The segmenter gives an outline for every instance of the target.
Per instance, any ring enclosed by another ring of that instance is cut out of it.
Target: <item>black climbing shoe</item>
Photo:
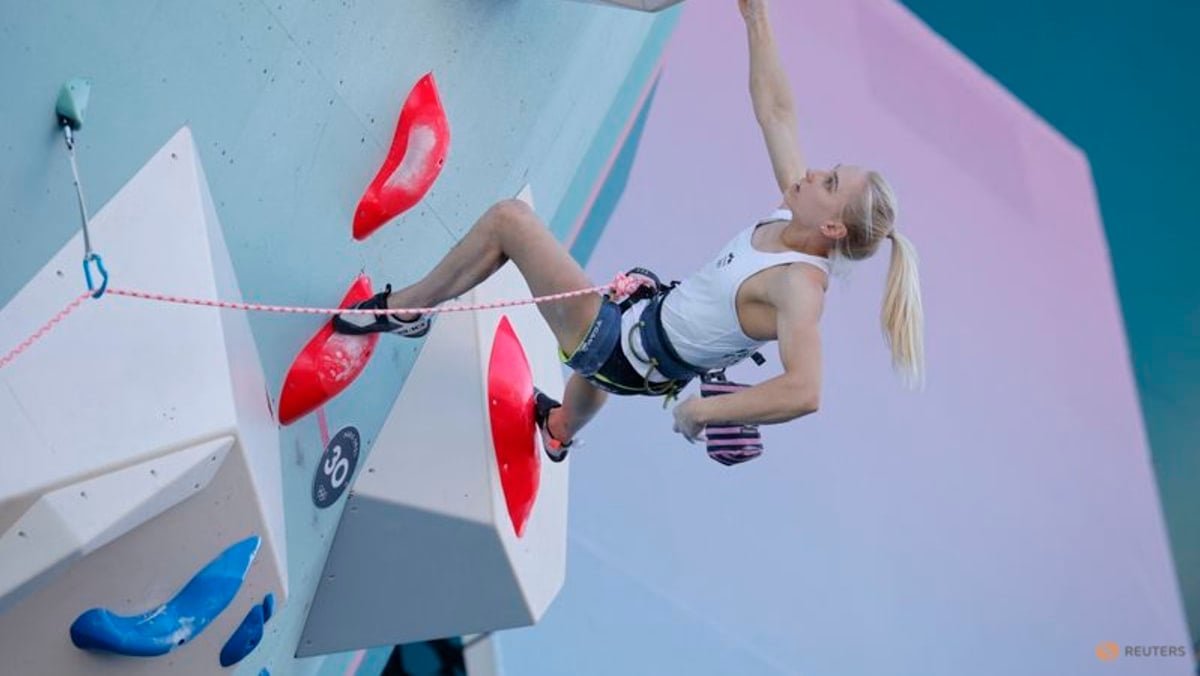
[[[378,310],[385,311],[374,314],[339,314],[334,316],[332,321],[335,332],[342,334],[361,335],[376,333],[390,333],[404,337],[418,338],[427,334],[431,326],[431,317],[427,313],[411,320],[401,320],[394,314],[387,313],[387,300],[391,293],[391,285],[387,284],[384,291],[355,305],[350,309],[363,310]]]
[[[540,432],[543,447],[550,460],[557,463],[564,461],[574,441],[562,442],[552,436],[548,427],[548,417],[552,409],[561,408],[561,404],[535,387],[534,392],[534,404],[535,420]]]

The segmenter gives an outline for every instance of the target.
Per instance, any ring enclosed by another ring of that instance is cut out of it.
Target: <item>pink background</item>
[[[892,374],[878,322],[889,247],[833,285],[822,324],[825,371],[822,410],[814,416],[764,430],[768,452],[757,461],[728,469],[671,432],[671,415],[652,399],[616,399],[586,434],[587,446],[573,456],[572,545],[567,587],[541,626],[502,635],[503,662],[514,673],[735,673],[917,674],[1189,674],[1190,659],[1130,658],[1102,664],[1094,651],[1101,640],[1126,645],[1188,645],[1089,167],[1084,155],[897,4],[867,0],[839,3],[788,0],[771,6],[776,33],[797,99],[802,143],[813,167],[855,162],[882,170],[900,194],[900,228],[919,247],[927,324],[928,388],[921,394],[907,393]],[[595,280],[639,264],[678,279],[706,261],[733,233],[770,212],[780,199],[748,98],[745,33],[734,3],[693,2],[684,7],[626,192],[588,266]],[[767,367],[742,366],[734,375],[742,381],[764,381],[780,368],[773,350]]]

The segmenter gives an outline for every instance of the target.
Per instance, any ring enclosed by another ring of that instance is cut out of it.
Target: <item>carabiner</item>
[[[106,269],[99,254],[93,253],[88,254],[83,261],[83,267],[88,289],[92,294],[92,298],[99,299],[104,293],[107,287],[109,277]],[[91,269],[89,264],[94,261],[95,262],[102,279],[98,290],[94,285]]]

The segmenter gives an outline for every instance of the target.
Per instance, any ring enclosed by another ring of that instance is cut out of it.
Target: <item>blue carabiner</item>
[[[92,297],[97,300],[103,295],[107,287],[108,281],[108,273],[104,266],[100,255],[95,253],[90,253],[83,259],[83,264],[88,290],[92,292]],[[89,264],[94,261],[102,277],[101,285],[97,290],[94,286],[93,280]]]

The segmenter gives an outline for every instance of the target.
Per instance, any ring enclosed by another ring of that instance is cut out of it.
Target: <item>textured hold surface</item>
[[[370,358],[379,339],[379,334],[352,336],[334,333],[331,321],[326,320],[318,331],[305,345],[289,369],[280,395],[279,418],[282,424],[289,425],[323,405],[346,389],[363,370]],[[338,307],[347,308],[372,296],[370,278],[361,274],[352,285]]]
[[[353,232],[355,239],[364,239],[387,222],[411,208],[427,193],[440,173],[445,162],[450,142],[450,128],[432,73],[428,73],[413,86],[400,113],[392,143],[382,166],[360,201],[354,217]]]
[[[227,667],[239,662],[257,647],[262,638],[264,626],[271,616],[270,608],[272,604],[272,596],[268,594],[263,603],[253,606],[222,648],[219,657],[219,661],[222,667]]]
[[[128,656],[159,656],[185,643],[203,631],[213,619],[225,609],[237,594],[261,543],[261,537],[251,536],[231,546],[203,568],[171,599],[157,608],[137,616],[119,616],[105,609],[93,608],[83,613],[70,627],[71,641],[80,649],[110,652]]]
[[[534,428],[532,375],[527,357],[508,317],[504,316],[496,328],[488,365],[487,384],[490,423],[498,470],[510,520],[518,537],[524,534],[525,526],[536,501],[540,479],[540,459],[535,442]]]

